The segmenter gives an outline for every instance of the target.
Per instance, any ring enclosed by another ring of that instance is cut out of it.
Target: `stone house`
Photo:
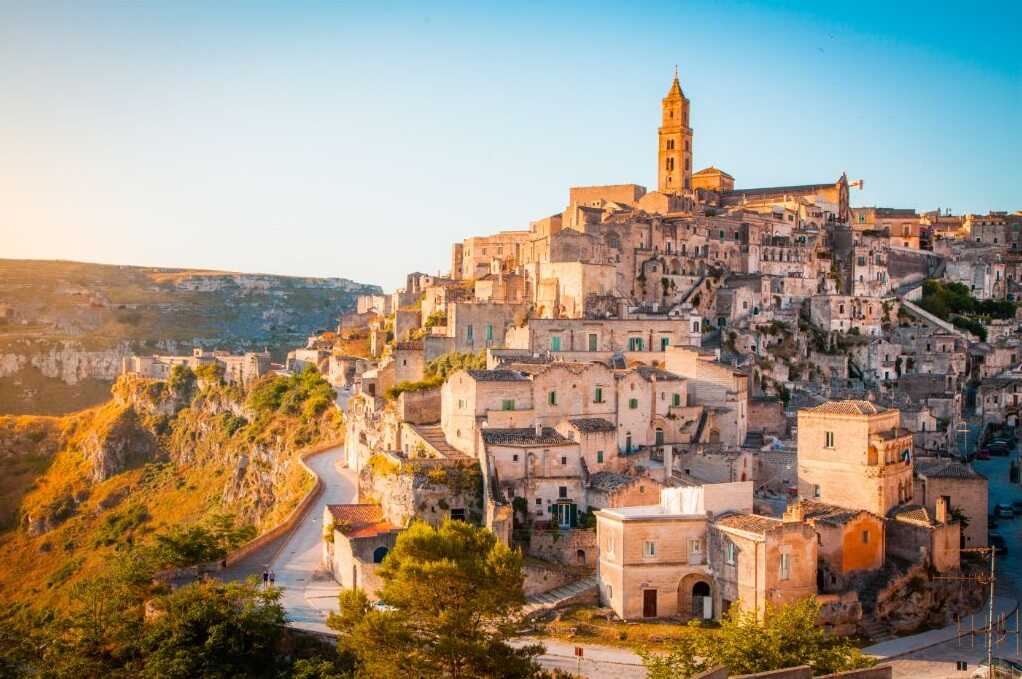
[[[1010,426],[1016,426],[1019,422],[1019,412],[1022,405],[1022,375],[1013,373],[1003,376],[984,379],[978,387],[975,401],[976,405],[975,415],[981,416],[984,424],[1006,424]]]
[[[950,458],[936,459],[917,459],[914,472],[915,501],[927,509],[933,516],[937,516],[937,503],[942,497],[952,513],[959,511],[966,517],[968,525],[961,529],[963,541],[961,547],[987,547],[988,509],[988,481],[984,476],[973,470],[971,466]]]
[[[588,508],[593,509],[613,508],[648,505],[653,500],[659,498],[663,484],[651,477],[624,474],[613,472],[602,471],[590,475],[586,489]]]
[[[887,409],[867,401],[833,401],[798,412],[798,484],[800,497],[848,508],[863,509],[884,517],[891,509],[912,501],[912,434],[900,426],[900,413],[895,409]]]
[[[449,346],[446,350],[461,353],[475,353],[490,347],[504,347],[506,330],[512,326],[517,315],[524,313],[527,305],[483,302],[448,302],[447,309],[446,337],[453,338],[453,346]]]
[[[812,323],[827,332],[848,332],[855,329],[863,336],[881,336],[886,314],[881,300],[864,296],[834,295],[814,295],[810,302],[810,315]]]
[[[917,504],[900,506],[891,511],[887,527],[888,540],[887,550],[889,554],[917,563],[929,563],[940,573],[960,568],[961,523],[952,518],[946,498],[938,497],[936,501],[936,512]]]
[[[717,591],[714,598],[720,612],[724,613],[738,601],[745,610],[752,610],[761,618],[766,615],[769,606],[781,606],[815,595],[817,591],[817,539],[815,530],[808,524],[788,516],[783,520],[747,513],[732,512],[715,517],[709,528],[707,550],[710,567],[716,576]]]
[[[714,602],[715,581],[706,561],[706,538],[708,522],[714,514],[735,510],[750,510],[752,505],[752,486],[746,484],[712,484],[688,489],[663,489],[659,504],[601,509],[596,512],[599,559],[597,570],[600,600],[623,619],[667,617],[719,619],[719,608]]]
[[[674,346],[700,346],[702,317],[693,316],[687,319],[666,318],[656,319],[532,319],[525,326],[509,328],[506,347],[534,353],[548,353],[572,360],[607,360],[616,352],[624,353],[626,359],[664,362],[667,349]]]
[[[361,588],[370,599],[375,599],[382,582],[376,572],[378,566],[394,546],[399,529],[386,521],[381,506],[372,504],[344,504],[340,505],[327,505],[324,510],[323,523],[324,528],[323,553],[323,563],[328,566],[335,580],[345,589]]]
[[[738,448],[744,442],[748,429],[749,377],[745,371],[716,361],[712,355],[707,355],[693,349],[672,346],[667,352],[666,370],[685,379],[690,404],[703,406],[714,410],[714,426],[707,432],[707,440]]]
[[[816,531],[818,547],[818,589],[822,592],[844,592],[848,583],[847,576],[857,571],[880,570],[884,565],[886,553],[885,520],[881,517],[864,510],[839,507],[809,500],[798,500],[789,505],[786,515],[794,520],[807,522]]]

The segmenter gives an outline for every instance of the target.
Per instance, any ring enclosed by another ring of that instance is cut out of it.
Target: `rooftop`
[[[801,500],[798,504],[803,510],[805,519],[822,522],[835,525],[840,525],[844,524],[863,513],[868,513],[866,510],[850,509],[811,500]]]
[[[647,381],[677,381],[684,379],[676,374],[659,368],[647,366],[638,366],[633,369],[640,377]]]
[[[524,381],[528,379],[525,375],[518,371],[501,369],[495,370],[467,370],[468,375],[477,381]]]
[[[887,409],[871,402],[862,400],[845,400],[843,401],[829,401],[817,406],[807,409],[808,412],[826,414],[853,415],[872,415],[879,414]]]
[[[589,482],[590,487],[599,490],[610,492],[628,485],[643,478],[648,478],[606,471],[602,471],[591,475]]]
[[[767,531],[776,527],[782,524],[781,520],[769,517],[753,514],[749,514],[735,512],[724,514],[717,518],[713,523],[719,527],[732,528],[761,535],[765,535]]]
[[[526,428],[482,428],[481,433],[485,444],[492,445],[526,446],[549,445],[573,445],[573,442],[562,436],[552,428],[544,427],[539,435],[532,426]]]
[[[978,480],[986,478],[974,470],[968,465],[955,460],[947,460],[925,461],[921,462],[917,460],[915,467],[915,471],[917,475],[931,478],[943,478],[974,479]]]
[[[602,418],[575,418],[569,420],[570,424],[578,430],[584,433],[605,432],[616,432],[616,427],[613,422]]]
[[[326,505],[333,519],[336,530],[349,538],[359,538],[372,537],[395,530],[395,526],[384,520],[382,508],[378,505],[372,504],[343,504],[339,505]]]

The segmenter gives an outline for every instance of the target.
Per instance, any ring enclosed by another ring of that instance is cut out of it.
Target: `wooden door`
[[[657,617],[657,590],[643,590],[643,616],[647,618],[653,618]]]

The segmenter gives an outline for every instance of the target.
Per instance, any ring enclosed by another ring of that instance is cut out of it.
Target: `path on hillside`
[[[322,562],[322,527],[324,507],[328,504],[353,503],[357,501],[357,477],[349,470],[339,470],[337,464],[343,457],[343,447],[336,447],[307,458],[306,463],[323,480],[324,490],[311,505],[294,529],[246,558],[229,566],[221,575],[226,579],[240,579],[253,575],[260,577],[263,570],[268,567],[275,573],[277,586],[283,590],[282,603],[292,626],[312,631],[330,633],[325,624],[328,613],[337,610],[337,599],[340,588]]]

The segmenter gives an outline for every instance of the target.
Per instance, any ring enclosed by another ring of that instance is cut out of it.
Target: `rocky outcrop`
[[[99,350],[87,350],[79,343],[74,341],[50,342],[38,342],[26,340],[8,347],[6,351],[0,354],[0,377],[12,376],[28,367],[36,368],[43,376],[58,379],[68,385],[74,385],[87,378],[113,381],[121,370],[122,358],[134,354],[129,343],[121,343],[112,348]]]
[[[154,434],[143,426],[136,411],[128,406],[115,406],[104,413],[102,419],[91,427],[89,433],[82,438],[81,450],[89,463],[92,481],[98,483],[127,470],[155,460],[160,454],[160,449]]]

